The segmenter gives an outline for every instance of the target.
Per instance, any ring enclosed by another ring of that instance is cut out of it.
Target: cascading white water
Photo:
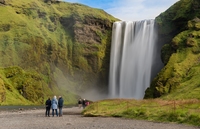
[[[115,98],[126,98],[143,99],[145,91],[150,85],[151,71],[153,60],[155,45],[157,39],[156,28],[155,30],[154,20],[145,20],[143,21],[131,22],[123,21],[115,22],[113,25],[112,35],[111,52],[110,66],[109,85],[109,93],[110,97]]]

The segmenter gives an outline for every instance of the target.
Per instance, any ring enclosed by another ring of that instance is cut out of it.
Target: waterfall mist
[[[157,33],[154,20],[145,20],[143,21],[130,22],[124,21],[120,21],[113,24],[112,36],[111,51],[110,65],[109,80],[109,96],[112,98],[126,98],[143,99],[146,90],[150,85],[152,72],[152,65],[156,56],[156,51]]]

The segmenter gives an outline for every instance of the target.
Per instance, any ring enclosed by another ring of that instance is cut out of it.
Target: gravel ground
[[[137,120],[133,120],[120,118],[102,117],[84,117],[79,113],[83,110],[76,107],[72,107],[74,108],[64,108],[63,111],[63,116],[61,117],[45,117],[44,113],[45,111],[46,110],[38,109],[34,110],[14,111],[6,111],[0,112],[0,129],[200,129],[200,127],[186,126],[186,125],[167,123],[160,123],[152,122]]]

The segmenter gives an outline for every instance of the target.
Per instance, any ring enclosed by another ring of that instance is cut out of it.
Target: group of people
[[[52,107],[52,115],[54,118],[54,113],[57,117],[59,114],[60,118],[63,114],[62,110],[64,101],[62,97],[63,96],[59,96],[58,101],[56,96],[55,95],[52,99],[52,100],[49,98],[47,99],[45,103],[46,107],[46,109],[45,116],[48,117],[46,116],[50,117],[50,110]],[[57,110],[58,108],[59,110],[60,111]]]
[[[45,103],[46,109],[45,116],[48,117],[46,116],[50,117],[50,109],[52,109],[52,117],[54,117],[54,115],[61,117],[63,114],[62,110],[64,101],[62,97],[63,96],[59,96],[58,100],[56,96],[54,96],[51,100],[50,96],[46,101]],[[85,108],[85,107],[89,105],[89,101],[85,99],[81,99],[81,97],[78,101],[78,105],[80,109],[82,106],[84,110]]]
[[[84,99],[81,99],[81,97],[78,101],[78,106],[79,108],[83,107],[84,110],[85,108],[85,107],[89,105],[89,101]]]

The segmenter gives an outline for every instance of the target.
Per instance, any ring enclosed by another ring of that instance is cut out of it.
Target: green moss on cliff
[[[0,102],[3,103],[1,102],[5,101],[6,94],[6,90],[4,82],[2,79],[2,76],[0,79]]]
[[[7,68],[1,68],[0,71],[1,71],[0,74],[2,79],[1,84],[5,85],[4,86],[4,91],[2,95],[3,97],[1,105],[5,105],[10,104],[14,105],[19,104],[43,104],[44,100],[45,93],[43,90],[43,79],[36,73],[30,72],[26,72],[20,68],[18,67],[9,67]]]
[[[200,21],[199,19],[200,15],[200,1],[196,0],[181,0],[175,4],[166,11],[159,16],[157,18],[160,30],[160,35],[166,34],[166,39],[165,44],[162,50],[162,59],[165,65],[159,74],[153,81],[150,88],[147,89],[145,97],[158,97],[162,96],[162,98],[167,99],[191,99],[196,98],[200,99],[200,94],[198,94],[200,87],[199,88],[200,83],[198,77],[200,76],[199,72],[200,66],[199,68],[200,62],[199,60],[200,56],[199,49],[200,51],[200,32],[198,28]],[[170,36],[172,40],[168,40],[169,39]]]
[[[41,103],[45,97],[53,95],[63,95],[66,103],[76,103],[76,98],[78,93],[83,91],[88,88],[92,88],[95,86],[106,86],[107,80],[100,80],[107,77],[109,62],[109,53],[111,36],[112,22],[118,20],[102,10],[93,8],[80,4],[73,4],[65,2],[45,2],[42,0],[24,0],[12,1],[8,0],[4,6],[0,6],[1,15],[0,16],[1,21],[0,22],[0,67],[18,66],[25,71],[33,71],[42,77],[42,81],[35,81],[26,74],[27,78],[23,77],[25,80],[20,79],[21,75],[17,75],[14,79],[5,79],[0,88],[2,93],[2,98],[9,96],[9,100],[6,98],[6,104],[11,103],[12,97],[18,96],[22,97],[16,97],[28,103]],[[21,89],[26,86],[27,91]],[[41,84],[43,87],[43,92],[41,89]],[[18,92],[22,92],[19,95]]]

